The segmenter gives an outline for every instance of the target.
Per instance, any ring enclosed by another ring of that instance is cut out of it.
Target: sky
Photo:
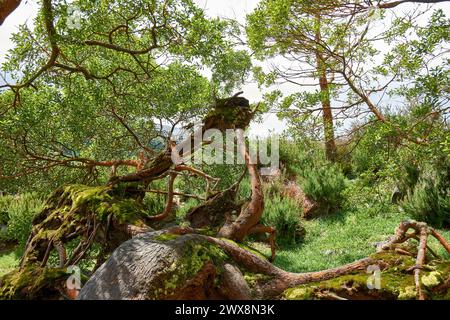
[[[21,4],[6,20],[0,28],[0,63],[4,61],[7,51],[14,46],[10,38],[12,34],[18,30],[18,26],[26,22],[30,27],[39,7],[37,0],[24,0]],[[213,17],[232,18],[244,25],[246,15],[252,12],[258,4],[259,0],[194,0],[200,7],[205,9],[207,15]],[[281,133],[286,127],[286,123],[279,120],[275,114],[270,113],[263,116],[262,123],[252,123],[250,130],[250,135],[257,136],[267,136],[274,133]],[[243,95],[253,103],[258,102],[262,97],[264,91],[261,91],[255,83],[248,83],[242,87]],[[285,93],[291,93],[299,89],[292,85],[280,85],[280,89]],[[435,5],[434,8],[442,8],[447,15],[450,15],[450,6],[444,3]],[[398,12],[404,9],[400,6],[394,10]]]

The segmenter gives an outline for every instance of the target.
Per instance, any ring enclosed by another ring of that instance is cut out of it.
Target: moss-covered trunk
[[[415,288],[414,273],[415,258],[392,251],[385,251],[344,267],[303,274],[292,274],[274,267],[263,257],[247,248],[230,241],[199,234],[172,232],[168,230],[163,230],[140,235],[122,244],[88,281],[80,292],[79,299],[234,299],[345,299],[416,299],[417,293]],[[448,281],[450,275],[450,261],[430,259],[424,267],[421,276],[421,281],[428,299],[450,299]],[[366,271],[379,269],[380,283],[378,288],[373,273]]]

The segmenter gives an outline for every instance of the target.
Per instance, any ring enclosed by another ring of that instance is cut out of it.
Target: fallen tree
[[[337,299],[382,299],[449,298],[450,263],[440,260],[429,260],[427,265],[421,262],[421,254],[415,259],[412,253],[402,246],[404,236],[409,239],[412,234],[403,233],[403,225],[408,224],[413,228],[420,223],[409,221],[400,226],[398,231],[402,238],[396,238],[381,248],[379,253],[347,265],[323,271],[304,273],[290,273],[273,266],[269,261],[259,254],[230,240],[208,236],[190,228],[176,228],[142,234],[122,244],[105,264],[101,266],[80,291],[79,299],[271,299],[277,298],[292,299],[310,299],[314,298]],[[378,266],[382,273],[380,289],[371,290],[366,285],[368,277],[366,271],[368,266]],[[421,280],[415,283],[416,270],[422,273]]]
[[[271,259],[275,257],[274,229],[259,223],[264,209],[264,199],[258,166],[250,161],[249,153],[244,143],[240,149],[251,183],[251,198],[243,202],[236,201],[236,193],[243,176],[227,190],[213,190],[215,178],[183,162],[176,161],[192,154],[203,146],[191,143],[196,135],[212,128],[223,131],[227,129],[246,129],[254,114],[247,100],[236,95],[228,99],[219,100],[203,122],[203,127],[176,146],[169,142],[167,148],[149,160],[135,172],[122,176],[112,176],[107,185],[96,187],[77,185],[61,187],[50,196],[42,212],[35,217],[32,231],[19,269],[0,280],[0,299],[74,297],[65,289],[64,282],[70,276],[64,270],[85,260],[95,261],[90,279],[84,284],[78,299],[201,299],[326,298],[335,299],[360,298],[416,298],[420,299],[448,297],[449,278],[449,263],[441,260],[437,257],[427,258],[427,237],[432,234],[450,254],[450,246],[442,236],[425,224],[413,221],[402,222],[393,238],[382,246],[378,254],[334,269],[299,274],[287,272],[272,265],[266,257],[240,243],[248,236],[255,233],[267,233],[272,251]],[[208,199],[185,215],[189,226],[168,226],[163,224],[173,210],[174,182],[180,172],[187,172],[206,179]],[[166,205],[164,211],[149,216],[141,204],[149,182],[168,177]],[[366,291],[362,286],[362,280],[367,278],[366,270],[370,266],[378,266],[383,273],[405,281],[387,292]],[[420,242],[416,252],[404,244],[410,238]],[[57,257],[58,265],[47,266],[52,255]]]

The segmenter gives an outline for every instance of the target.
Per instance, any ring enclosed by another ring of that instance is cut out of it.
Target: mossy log
[[[16,270],[6,275],[0,279],[0,300],[22,300],[43,299],[48,300],[64,298],[64,297],[68,298],[66,294],[67,292],[65,285],[66,281],[70,275],[66,269],[54,268],[43,268],[36,266],[29,266],[20,270]]]
[[[33,220],[32,231],[26,245],[24,254],[21,263],[21,268],[35,264],[45,267],[53,249],[58,251],[61,268],[78,263],[94,243],[99,244],[102,248],[100,255],[104,256],[111,253],[118,245],[131,237],[136,229],[149,230],[143,220],[147,214],[142,207],[141,201],[143,194],[137,185],[121,185],[90,187],[82,185],[70,185],[56,189],[47,200],[43,209]],[[77,241],[77,246],[67,257],[66,245],[73,241]]]
[[[215,238],[202,234],[195,233],[183,234],[174,233],[170,230],[160,230],[139,235],[121,245],[111,256],[94,274],[83,287],[78,297],[80,300],[129,299],[133,300],[140,299],[185,299],[194,300],[217,299],[247,299],[262,298],[261,291],[258,286],[273,277],[250,271],[236,262],[226,248],[229,245],[259,257],[259,259],[267,261],[261,254],[250,251],[247,247],[239,245],[230,240],[222,240],[226,244],[224,248],[211,240]]]
[[[108,261],[98,269],[81,290],[78,299],[265,299],[416,299],[414,272],[415,258],[400,254],[395,251],[385,251],[347,265],[332,269],[300,274],[289,273],[273,266],[270,262],[259,254],[230,240],[211,237],[200,233],[193,233],[192,229],[174,229],[142,234],[124,243],[116,250]],[[449,289],[450,265],[449,261],[429,260],[422,270],[421,279],[428,299],[450,299]],[[369,266],[377,266],[381,273],[381,287],[369,289],[367,282],[372,275],[366,271]]]
[[[222,297],[217,287],[217,281],[220,277],[221,271],[220,267],[229,257],[219,248],[205,241],[201,236],[193,234],[178,236],[157,231],[140,235],[122,244],[111,256],[106,263],[101,266],[82,288],[78,299],[201,299]]]

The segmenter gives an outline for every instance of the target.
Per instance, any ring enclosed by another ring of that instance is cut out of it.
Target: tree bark
[[[112,255],[95,273],[82,288],[78,297],[81,300],[111,300],[178,299],[202,299],[223,298],[218,291],[213,288],[214,280],[216,276],[216,265],[211,263],[215,257],[208,255],[208,244],[200,235],[192,234],[171,238],[164,238],[164,232],[159,231],[139,235],[132,239],[123,243]]]
[[[426,225],[411,220],[399,225],[396,235],[383,251],[374,255],[339,267],[315,272],[295,273],[284,271],[258,255],[243,248],[230,240],[200,234],[201,230],[197,230],[187,227],[179,227],[142,234],[122,244],[113,254],[109,260],[98,269],[81,290],[78,299],[214,299],[278,299],[289,290],[315,282],[321,283],[338,292],[320,290],[320,284],[311,286],[315,296],[322,299],[341,299],[340,293],[344,295],[346,300],[359,297],[376,299],[384,295],[390,298],[400,298],[400,294],[406,287],[399,287],[395,279],[389,292],[384,286],[382,290],[368,291],[366,280],[368,276],[366,272],[368,266],[375,265],[388,273],[397,272],[401,278],[410,277],[404,286],[410,286],[417,273],[408,271],[407,267],[411,265],[416,258],[396,253],[391,245],[401,242],[408,237],[406,232],[411,228],[420,227],[423,235],[426,235]],[[448,289],[448,271],[442,274],[443,280],[431,291],[441,293]],[[244,280],[243,272],[249,275],[264,275],[265,279],[260,282]],[[342,276],[343,287],[324,283]],[[355,282],[359,281],[359,287],[352,287],[352,274]],[[441,268],[446,265],[446,261],[438,260]],[[422,261],[423,255],[419,252],[417,259]],[[425,243],[421,241],[419,248]]]
[[[2,25],[7,17],[20,5],[21,1],[22,0],[0,0],[0,25]]]
[[[250,202],[246,205],[244,205],[239,215],[235,221],[226,222],[220,230],[218,234],[219,237],[223,237],[237,241],[241,241],[249,234],[251,229],[257,225],[258,225],[264,209],[264,197],[262,187],[261,178],[256,164],[251,163],[249,154],[244,142],[240,151],[244,158],[249,172],[251,184],[251,197]]]
[[[336,159],[337,150],[335,142],[334,132],[333,117],[331,108],[330,95],[330,91],[329,84],[326,73],[326,66],[324,58],[322,51],[318,45],[316,51],[316,55],[317,71],[319,78],[320,94],[322,109],[322,114],[324,130],[324,134],[326,155],[327,160],[334,162]],[[316,18],[317,22],[317,27],[315,36],[315,40],[317,44],[321,43],[321,19],[318,14]]]

